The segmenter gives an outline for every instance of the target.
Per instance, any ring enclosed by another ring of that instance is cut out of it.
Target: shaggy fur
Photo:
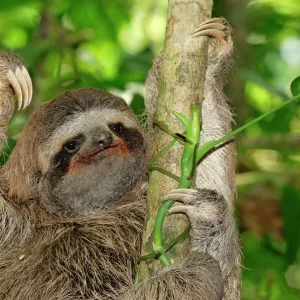
[[[224,299],[233,300],[240,299],[241,267],[241,259],[239,241],[233,218],[234,202],[234,195],[235,189],[234,185],[235,175],[235,145],[232,140],[217,148],[219,149],[211,153],[200,163],[197,169],[196,180],[196,184],[197,188],[213,189],[219,192],[225,199],[229,207],[226,218],[227,226],[220,238],[220,244],[223,244],[222,250],[215,248],[211,253],[217,260],[221,262],[221,267],[224,280]],[[202,124],[200,142],[201,145],[210,140],[216,140],[227,134],[231,131],[232,113],[227,103],[227,99],[223,91],[223,87],[227,80],[229,72],[231,71],[233,50],[232,31],[225,19],[223,23],[227,25],[227,30],[225,39],[221,40],[214,39],[210,41],[208,55],[208,65],[202,109]]]
[[[142,228],[144,209],[143,201],[137,201],[134,205],[129,201],[105,212],[84,218],[56,220],[48,217],[41,221],[40,208],[33,203],[22,207],[16,211],[6,203],[4,204],[2,199],[2,208],[1,212],[6,218],[6,226],[1,228],[1,237],[5,237],[1,244],[0,257],[0,272],[1,276],[0,289],[0,298],[12,300],[41,300],[117,299],[121,290],[132,285],[133,276],[136,264],[139,257],[140,237]]]
[[[184,261],[164,269],[148,280],[137,285],[133,284],[135,271],[139,257],[145,210],[145,168],[148,157],[148,143],[135,117],[123,100],[99,89],[82,89],[74,91],[67,91],[41,107],[30,119],[8,162],[0,171],[0,299],[7,300],[168,300],[188,300],[201,299],[208,300],[239,299],[239,255],[237,238],[232,215],[233,175],[232,147],[227,145],[207,156],[199,166],[201,182],[196,185],[202,189],[175,191],[174,198],[186,204],[179,209],[188,216],[192,224],[191,240],[192,252]],[[221,129],[220,135],[230,130],[231,115],[221,91],[225,74],[218,78],[217,66],[210,60],[207,75],[205,103],[209,106],[202,113],[210,113],[206,116],[207,126],[203,124],[206,136]],[[3,142],[8,123],[12,114],[13,94],[6,77],[8,68],[13,71],[22,64],[20,58],[12,54],[0,52],[0,79],[1,107],[9,107],[0,113],[0,137]],[[147,80],[147,106],[150,120],[155,110],[160,70],[160,58],[158,58]],[[94,144],[94,138],[99,130],[108,134],[116,148],[108,148],[94,156],[95,151],[100,147]],[[223,51],[224,46],[232,47],[229,36],[216,47],[210,46],[211,57],[216,57],[216,51],[222,58],[226,52],[226,61],[231,55],[231,51]],[[71,157],[65,153],[66,142],[75,138],[80,141],[80,150]],[[218,167],[213,175],[209,170],[213,167]],[[120,123],[124,125],[122,129],[118,127]]]

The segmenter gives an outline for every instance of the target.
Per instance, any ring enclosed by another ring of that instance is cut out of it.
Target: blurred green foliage
[[[137,114],[141,114],[144,108],[143,97],[145,79],[154,57],[163,47],[167,7],[167,1],[151,0],[80,1],[76,0],[26,0],[0,1],[0,48],[14,50],[22,56],[32,76],[34,85],[34,104],[27,110],[16,113],[9,129],[8,146],[2,159],[6,158],[13,147],[31,111],[41,103],[48,100],[65,89],[84,87],[95,87],[104,88],[125,98]],[[300,122],[299,118],[300,106],[296,103],[267,118],[237,137],[238,150],[237,201],[238,215],[244,258],[243,287],[243,300],[259,299],[300,299],[300,183]],[[290,84],[300,73],[300,17],[299,0],[278,1],[274,0],[215,0],[214,16],[226,16],[235,29],[236,45],[236,64],[233,76],[227,87],[227,92],[235,111],[238,126],[256,117],[291,97]],[[292,87],[293,93],[298,90],[299,80]]]

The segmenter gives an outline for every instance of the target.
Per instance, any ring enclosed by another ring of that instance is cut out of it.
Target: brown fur
[[[213,189],[223,196],[227,203],[228,207],[228,225],[221,238],[225,241],[221,251],[217,248],[210,253],[220,262],[224,281],[224,300],[235,300],[240,299],[241,279],[241,257],[238,233],[236,229],[233,217],[234,212],[235,180],[235,169],[236,165],[235,142],[232,140],[218,147],[218,150],[211,153],[200,163],[197,169],[196,180],[196,184],[197,188]],[[227,25],[226,33],[226,37],[220,40],[214,39],[210,40],[208,55],[208,68],[206,74],[204,97],[202,108],[202,124],[200,142],[201,145],[210,140],[216,140],[231,132],[231,126],[233,115],[229,105],[227,104],[228,100],[223,91],[223,88],[228,79],[232,66],[233,45],[232,30],[227,21],[223,18],[223,24]]]
[[[9,240],[2,242],[0,254],[1,259],[0,266],[1,281],[0,286],[0,299],[26,300],[41,299],[47,300],[104,299],[116,299],[120,290],[132,285],[133,276],[136,263],[139,257],[140,236],[142,229],[144,206],[142,200],[134,203],[125,203],[105,212],[84,218],[57,220],[50,218],[40,219],[40,208],[34,209],[36,204],[23,205],[12,215],[2,209],[2,217],[5,212],[8,220],[6,231],[1,230],[1,236],[9,237]]]
[[[186,205],[186,212],[192,224],[192,254],[183,261],[163,270],[148,280],[137,285],[133,284],[135,269],[139,256],[145,211],[145,164],[147,160],[147,142],[133,114],[121,99],[96,89],[84,89],[76,91],[68,91],[40,108],[29,121],[8,162],[0,171],[0,300],[101,300],[161,300],[202,299],[207,300],[238,299],[238,285],[231,282],[238,281],[239,272],[235,272],[239,257],[236,233],[232,216],[231,200],[223,190],[212,191],[210,185],[214,179],[207,172],[206,185],[196,192],[194,197],[183,196],[182,200]],[[88,139],[92,127],[116,118],[122,118],[133,131],[127,131],[127,155],[113,154],[94,164],[84,165],[85,174],[56,173],[55,154],[61,149],[60,142],[73,131],[81,131],[86,135],[85,147],[90,151],[91,145]],[[13,105],[12,91],[5,79],[6,70],[15,68],[21,61],[11,53],[3,55],[0,51],[0,90],[4,105]],[[155,108],[160,70],[159,58],[148,78],[148,111],[150,120]],[[2,141],[12,112],[10,108],[1,117]],[[228,185],[229,191],[233,189],[231,182],[232,173],[225,171],[226,175],[217,180],[220,185]],[[212,88],[221,89],[223,84],[219,85],[207,79],[206,91]],[[231,115],[227,112],[223,115],[227,130],[230,126]],[[207,100],[227,108],[225,102],[210,98],[206,92]],[[217,159],[219,171],[227,170],[227,166]],[[212,162],[208,156],[205,160]]]

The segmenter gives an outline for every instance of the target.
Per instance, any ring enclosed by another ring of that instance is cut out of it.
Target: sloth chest
[[[127,233],[127,240],[122,240],[122,235],[118,235],[115,226],[111,232],[92,231],[88,228],[76,227],[60,228],[53,230],[43,230],[21,247],[16,247],[9,255],[4,257],[0,267],[1,280],[0,285],[0,299],[8,299],[21,300],[38,299],[42,300],[55,299],[59,300],[66,299],[90,299],[95,295],[106,298],[110,295],[118,295],[120,291],[132,284],[135,265],[138,256],[139,244]]]

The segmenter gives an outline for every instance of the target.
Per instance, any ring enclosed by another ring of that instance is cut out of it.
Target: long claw
[[[220,23],[213,23],[211,24],[201,24],[191,33],[194,34],[195,34],[201,31],[208,29],[214,29],[219,30],[221,31],[226,29],[226,26]]]
[[[29,94],[28,91],[27,82],[23,73],[19,67],[18,66],[15,72],[16,77],[20,85],[22,92],[23,96],[24,94],[23,105],[23,110],[27,106],[29,102],[29,97],[28,99]]]
[[[26,68],[25,67],[24,65],[22,68],[22,72],[24,76],[27,83],[28,90],[29,94],[29,101],[27,105],[27,106],[31,103],[32,99],[33,91],[31,78]]]
[[[22,91],[19,83],[14,73],[10,70],[9,69],[7,76],[8,76],[8,80],[11,85],[12,86],[17,98],[18,106],[18,110],[20,110],[22,106]]]
[[[188,207],[184,205],[180,205],[173,207],[168,210],[168,214],[180,213],[187,214]]]
[[[194,196],[190,195],[183,194],[177,193],[179,194],[170,194],[166,195],[163,199],[163,201],[169,200],[173,200],[179,202],[185,203],[193,200],[194,198]]]
[[[223,18],[212,18],[204,22],[199,25],[200,26],[213,23],[224,23],[224,21],[227,21]]]
[[[179,189],[174,189],[169,192],[168,194],[171,193],[183,193],[191,195],[195,195],[194,196],[198,194],[200,192],[196,189],[188,188],[190,189],[184,188],[177,188]]]
[[[222,31],[214,29],[207,29],[196,33],[191,36],[194,38],[200,36],[207,36],[212,37],[218,39],[225,37],[227,35]]]
[[[189,189],[175,189],[163,197],[163,201],[169,200],[173,200],[179,202],[186,203],[190,203],[194,201],[195,200],[195,196],[199,193],[198,192],[197,190]]]

